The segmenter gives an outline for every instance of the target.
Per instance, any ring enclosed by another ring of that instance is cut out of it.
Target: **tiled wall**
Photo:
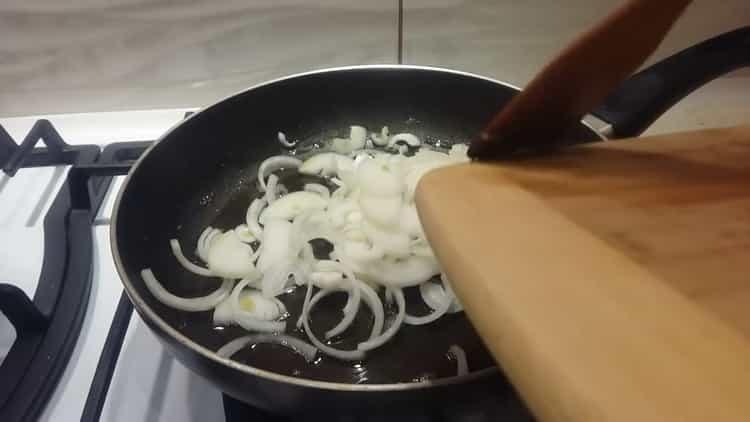
[[[398,0],[220,0],[210,1],[130,0],[7,0],[0,2],[0,116],[63,112],[202,106],[250,85],[278,76],[315,68],[364,63],[392,63],[396,61]],[[438,65],[471,71],[523,85],[557,49],[611,8],[619,0],[404,0],[404,58],[407,63]],[[750,120],[750,72],[739,72],[712,84],[688,98],[655,125],[655,132],[680,128],[732,124]],[[705,38],[750,23],[750,3],[746,0],[696,0],[657,53],[660,58]]]

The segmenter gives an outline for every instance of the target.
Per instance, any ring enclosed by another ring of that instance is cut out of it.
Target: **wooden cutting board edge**
[[[517,184],[507,168],[482,163],[441,169],[427,175],[420,184],[417,197],[421,218],[434,248],[450,279],[462,280],[453,287],[466,306],[472,321],[497,359],[537,416],[544,420],[584,421],[610,420],[750,420],[750,344],[747,337],[677,291],[641,265],[566,217],[535,194]],[[690,142],[675,143],[679,135],[668,135],[627,143],[613,142],[582,148],[603,149],[629,149],[654,154],[654,147],[666,152],[689,150],[707,136],[714,139],[750,138],[750,126],[707,131]],[[443,223],[448,217],[468,222],[459,230]],[[494,208],[481,205],[477,198],[496,204]],[[439,211],[429,206],[424,203],[440,204]],[[488,226],[487,221],[504,222]],[[713,145],[707,140],[700,148]],[[450,199],[440,192],[454,194]]]

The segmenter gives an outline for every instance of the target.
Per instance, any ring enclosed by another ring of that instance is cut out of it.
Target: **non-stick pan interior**
[[[426,139],[448,143],[468,141],[516,92],[513,88],[465,74],[423,68],[373,67],[343,69],[309,74],[277,81],[236,95],[193,116],[164,137],[143,160],[131,176],[121,197],[116,225],[117,247],[128,281],[153,312],[193,341],[213,350],[246,332],[238,327],[215,328],[211,322],[211,312],[188,313],[171,309],[156,301],[144,287],[139,271],[149,266],[169,291],[181,296],[201,296],[216,288],[218,283],[185,271],[172,256],[167,239],[178,237],[187,255],[192,257],[197,237],[208,224],[225,230],[242,223],[251,198],[257,193],[255,176],[258,165],[264,158],[284,152],[277,140],[277,132],[284,131],[289,139],[299,139],[309,144],[338,135],[347,135],[349,124],[362,125],[373,131],[387,125],[392,133],[407,131]],[[453,376],[457,366],[447,353],[449,345],[460,345],[466,352],[471,371],[490,367],[494,363],[463,313],[447,316],[428,326],[404,326],[394,341],[370,353],[365,362],[349,363],[325,357],[311,364],[281,346],[261,345],[236,353],[235,359],[246,364],[288,375],[333,382],[381,384]],[[310,321],[319,334],[334,325],[341,317],[340,310],[345,296],[334,296],[320,305]],[[370,316],[363,306],[355,324],[338,347],[350,348],[369,331]],[[282,297],[295,322],[305,293],[301,290]],[[410,314],[428,313],[414,291],[407,293]],[[304,182],[292,173],[283,173],[284,182],[291,187]],[[596,136],[582,125],[576,139],[591,140]]]

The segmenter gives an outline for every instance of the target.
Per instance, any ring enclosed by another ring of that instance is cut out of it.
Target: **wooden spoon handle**
[[[630,0],[572,43],[540,72],[523,91],[498,113],[471,146],[469,153],[473,158],[497,158],[524,149],[533,150],[552,145],[567,131],[578,123],[584,114],[600,103],[621,82],[639,67],[658,46],[673,24],[691,1],[687,0]]]

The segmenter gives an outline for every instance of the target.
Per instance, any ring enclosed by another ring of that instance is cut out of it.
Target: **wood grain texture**
[[[598,144],[576,148],[560,155],[500,165],[469,164],[428,173],[418,188],[417,205],[429,238],[473,322],[500,363],[538,418],[551,421],[663,421],[750,420],[750,283],[750,126]]]

